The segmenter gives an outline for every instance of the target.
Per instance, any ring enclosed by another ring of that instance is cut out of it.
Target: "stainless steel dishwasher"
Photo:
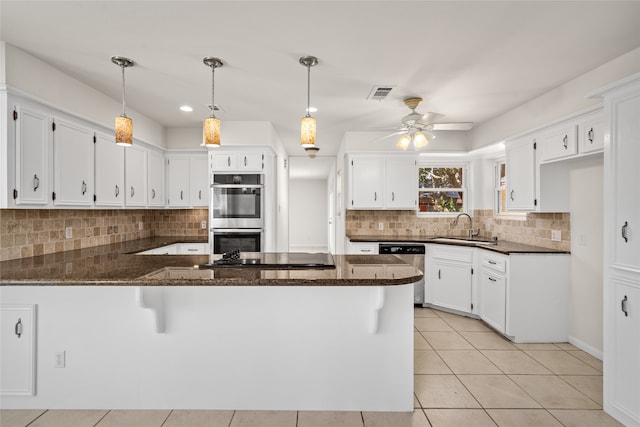
[[[393,254],[424,255],[425,253],[425,245],[423,244],[393,243],[379,243],[379,254]],[[424,277],[418,282],[414,282],[414,305],[420,305],[424,304],[424,290],[425,282]],[[414,266],[424,272],[425,268],[424,259],[420,264]]]

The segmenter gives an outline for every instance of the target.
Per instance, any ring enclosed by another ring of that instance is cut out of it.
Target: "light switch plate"
[[[384,230],[384,224],[383,222],[379,222],[378,225],[378,230],[380,231]]]
[[[551,240],[554,241],[561,241],[561,231],[559,230],[551,230]]]

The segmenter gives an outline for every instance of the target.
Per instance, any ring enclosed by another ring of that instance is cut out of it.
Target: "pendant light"
[[[122,114],[115,117],[115,141],[117,145],[128,147],[132,145],[133,138],[132,137],[132,119],[126,116],[125,89],[125,68],[134,66],[133,60],[124,57],[116,56],[111,57],[112,62],[120,67],[122,71]]]
[[[203,129],[203,146],[211,148],[215,148],[220,146],[220,120],[215,117],[215,105],[214,101],[215,79],[215,69],[223,66],[223,62],[219,59],[214,57],[206,57],[202,59],[206,66],[211,67],[212,73],[212,91],[211,112],[211,116],[204,120]]]
[[[299,59],[300,64],[301,64],[307,68],[308,81],[307,84],[307,113],[301,120],[301,145],[307,152],[311,158],[314,158],[319,149],[319,148],[315,146],[316,134],[316,119],[310,116],[310,68],[318,64],[318,58],[311,56],[304,56]]]

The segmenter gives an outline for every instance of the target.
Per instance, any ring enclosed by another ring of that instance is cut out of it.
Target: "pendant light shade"
[[[415,150],[420,150],[427,146],[429,142],[433,139],[435,139],[435,135],[426,131],[420,131],[416,132],[414,131],[410,133],[403,135],[396,143],[396,147],[401,150],[407,150],[410,145],[413,144]]]
[[[315,146],[316,136],[316,119],[310,116],[310,68],[318,64],[318,59],[313,56],[304,56],[299,59],[300,64],[307,68],[308,81],[307,82],[307,113],[301,120],[301,138],[300,142],[302,147],[306,149],[312,147],[316,148],[313,152],[313,158],[319,149]]]
[[[118,56],[113,56],[111,59],[113,63],[119,66],[122,72],[122,114],[115,117],[115,141],[117,145],[124,146],[131,146],[133,142],[133,123],[132,119],[126,116],[125,87],[125,68],[133,66],[134,62],[130,59]]]
[[[203,141],[202,145],[209,148],[215,148],[220,146],[220,120],[215,117],[215,104],[214,100],[215,90],[215,69],[223,66],[223,62],[219,59],[214,57],[203,57],[203,63],[212,69],[212,82],[211,115],[210,117],[204,120],[203,127]]]

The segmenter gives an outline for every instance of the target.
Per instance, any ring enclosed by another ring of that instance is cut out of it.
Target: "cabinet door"
[[[604,150],[604,126],[603,111],[598,111],[580,120],[578,124],[578,135],[579,153],[587,153]]]
[[[435,305],[456,310],[463,312],[471,312],[471,283],[472,277],[470,264],[436,259],[432,265],[432,282],[433,286],[432,291],[432,303]]]
[[[616,290],[615,292],[616,298],[613,309],[615,320],[614,339],[613,374],[614,378],[608,379],[609,384],[612,384],[613,400],[618,408],[623,409],[626,413],[640,415],[640,369],[638,369],[638,361],[640,361],[640,283],[632,284],[620,281],[613,278],[612,283]]]
[[[55,125],[53,150],[54,152],[54,179],[55,205],[89,206],[93,204],[94,185],[93,181],[94,173],[94,153],[93,132],[76,124],[57,119]]]
[[[46,205],[48,201],[48,151],[50,136],[50,120],[46,114],[30,109],[16,107],[15,111],[17,115],[16,126],[16,185],[15,204],[27,204]]]
[[[164,189],[165,185],[164,180],[164,156],[157,152],[149,150],[147,154],[148,166],[148,179],[147,183],[148,193],[147,198],[149,206],[164,206]]]
[[[147,168],[147,150],[140,147],[132,146],[126,148],[125,152],[126,180],[126,206],[146,206],[146,190]]]
[[[384,198],[385,208],[390,209],[416,209],[417,205],[417,195],[418,187],[416,161],[412,158],[387,158],[385,162],[385,187]]]
[[[262,153],[241,153],[237,155],[237,166],[239,171],[247,172],[251,171],[258,172],[263,170],[264,166],[264,157]]]
[[[505,334],[506,328],[506,280],[504,276],[496,274],[488,269],[483,268],[481,272],[480,285],[480,305],[479,309],[481,318],[490,325],[500,332]]]
[[[640,168],[638,162],[640,158],[640,128],[639,124],[640,110],[640,89],[635,94],[623,97],[613,104],[611,137],[611,159],[613,163],[610,173],[613,175],[611,185],[606,191],[612,191],[614,204],[612,217],[615,221],[610,232],[613,243],[612,260],[614,264],[626,268],[630,268],[640,271],[640,192],[638,188],[640,181]]]
[[[352,264],[346,263],[346,277],[354,279],[384,278],[384,265],[376,264]]]
[[[96,133],[95,154],[95,202],[96,206],[107,206],[122,207],[124,203],[124,148],[115,144],[115,137],[100,133]]]
[[[174,207],[185,207],[189,206],[189,156],[172,156],[167,159],[169,196],[168,205]]]
[[[562,158],[577,154],[577,138],[576,127],[573,123],[556,127],[555,127],[544,133],[540,141],[539,153],[541,162]]]
[[[523,139],[511,141],[507,143],[505,152],[506,158],[507,202],[507,210],[514,210],[533,211],[535,208],[535,151],[534,147],[535,141],[531,138],[523,138]]]
[[[192,206],[208,206],[209,202],[209,188],[208,167],[207,158],[204,154],[203,156],[192,156],[190,159],[189,177],[190,191],[190,201]]]
[[[372,208],[374,209],[383,207],[383,197],[384,159],[377,157],[360,157],[354,158],[350,161],[350,177],[351,199],[347,209],[365,209]]]
[[[357,242],[353,243],[349,241],[347,245],[347,250],[349,254],[353,254],[370,255],[378,254],[378,243],[361,243]]]
[[[233,171],[237,170],[237,155],[232,153],[211,153],[210,156],[211,156],[212,170],[217,171]]]
[[[35,395],[35,305],[1,305],[0,310],[0,341],[2,345],[0,349],[0,373],[0,395],[6,396],[11,395]]]

